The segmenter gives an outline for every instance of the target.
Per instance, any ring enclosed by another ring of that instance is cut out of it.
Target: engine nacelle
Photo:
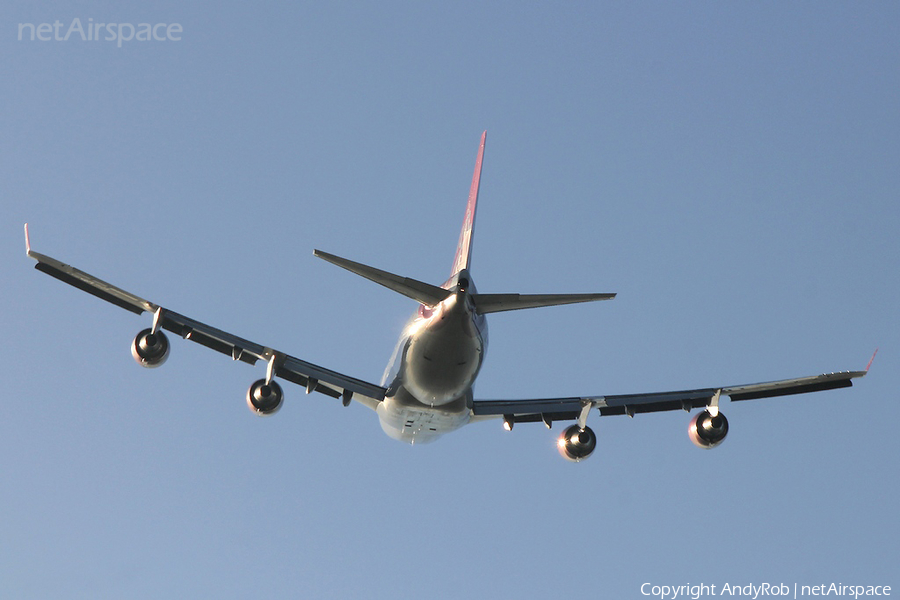
[[[136,362],[140,365],[147,368],[153,368],[162,365],[168,357],[170,348],[168,340],[164,333],[161,330],[154,334],[150,328],[140,331],[132,342],[131,349],[132,355]]]
[[[720,411],[716,416],[712,416],[708,410],[704,410],[695,415],[691,420],[689,427],[689,437],[692,442],[699,447],[704,448],[712,448],[720,444],[726,436],[728,431],[728,421]]]
[[[585,459],[591,455],[595,448],[597,440],[595,435],[591,428],[586,426],[582,429],[577,424],[570,426],[564,430],[558,439],[557,444],[560,455],[567,460],[575,462]]]
[[[284,396],[282,389],[278,383],[273,380],[267,384],[265,379],[261,379],[254,382],[247,391],[247,403],[250,410],[259,416],[268,416],[273,414],[279,410],[282,404]]]

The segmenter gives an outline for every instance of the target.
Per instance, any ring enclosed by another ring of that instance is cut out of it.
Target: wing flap
[[[276,376],[296,384],[302,387],[309,387],[309,378],[295,371],[281,367],[276,369]],[[338,390],[318,381],[312,391],[315,391],[336,398],[341,398],[342,392]]]
[[[573,421],[578,419],[580,414],[580,411],[557,412],[553,412],[530,414],[505,414],[504,417],[508,418],[512,416],[512,421],[516,423],[527,422],[534,422],[547,424],[559,421]]]
[[[473,404],[473,415],[515,415],[517,422],[525,420],[519,417],[527,415],[548,415],[554,413],[563,413],[574,415],[573,419],[577,419],[582,407],[586,402],[599,409],[600,414],[604,416],[642,413],[695,408],[707,405],[717,390],[713,388],[706,389],[646,394],[636,394],[609,396],[553,398],[518,400],[476,400]]]
[[[383,400],[387,389],[355,378],[346,376],[291,356],[286,356],[281,368],[302,376],[315,379],[320,383],[324,382],[345,390],[349,390],[354,393],[378,400]]]
[[[170,311],[164,311],[163,320],[163,328],[204,346],[249,364],[255,364],[258,359],[267,360],[273,355],[283,357],[276,369],[276,375],[299,385],[306,387],[310,378],[318,382],[314,390],[333,397],[340,397],[343,389],[379,400],[383,400],[386,389],[339,373],[289,355],[281,354],[261,345]],[[323,384],[329,384],[339,389],[330,388]]]
[[[162,328],[181,337],[251,365],[255,364],[259,359],[266,357],[266,347],[210,326],[175,312],[163,309]]]
[[[70,285],[136,314],[140,314],[146,311],[154,312],[158,306],[71,266],[41,254],[28,250],[28,256],[36,260],[36,269]]]
[[[851,387],[853,378],[865,376],[866,371],[845,371],[843,372],[831,373],[810,377],[806,377],[770,382],[737,386],[722,388],[722,393],[727,395],[734,401],[784,396]]]
[[[716,393],[717,389],[707,388],[706,389],[646,394],[635,394],[612,396],[608,396],[595,403],[602,416],[619,415],[626,414],[632,416],[640,413],[657,412],[675,410],[689,410],[707,405]]]
[[[474,401],[472,409],[474,415],[529,415],[527,414],[538,415],[546,413],[570,412],[579,413],[582,407],[583,399],[575,397],[568,398],[515,400],[478,400]]]

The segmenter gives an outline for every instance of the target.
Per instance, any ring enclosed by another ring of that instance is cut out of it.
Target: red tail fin
[[[486,130],[482,135],[477,157],[464,220],[451,273],[451,277],[463,269],[468,269],[471,257],[473,231],[474,227],[482,164],[486,135]]]

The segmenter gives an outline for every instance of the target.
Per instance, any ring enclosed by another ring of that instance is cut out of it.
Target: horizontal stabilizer
[[[613,299],[617,295],[613,293],[588,293],[586,294],[530,294],[526,295],[518,294],[474,294],[473,298],[477,312],[483,314],[521,309],[560,305]]]
[[[452,294],[454,292],[430,284],[413,279],[396,275],[385,271],[323,252],[315,249],[314,254],[318,257],[377,283],[392,290],[428,306],[435,306]]]

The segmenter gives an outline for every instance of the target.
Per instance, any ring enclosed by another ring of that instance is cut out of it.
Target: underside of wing
[[[158,306],[137,296],[90,275],[76,268],[55,259],[31,250],[29,241],[27,245],[27,255],[37,261],[36,269],[73,286],[127,310],[139,314],[145,311],[155,312]],[[26,240],[28,235],[27,224],[26,226]]]
[[[867,371],[847,371],[761,383],[656,393],[515,400],[474,400],[472,408],[473,416],[503,416],[516,422],[547,422],[579,419],[585,407],[596,408],[602,416],[617,415],[626,415],[673,410],[689,410],[708,406],[721,395],[727,395],[734,401],[791,395],[850,387],[853,379],[865,375]]]
[[[234,360],[254,364],[260,359],[265,361],[274,360],[274,375],[307,388],[339,399],[345,390],[382,401],[386,389],[339,373],[280,352],[207,325],[174,312],[163,309],[162,328],[209,348],[230,356]]]
[[[734,386],[722,387],[722,393],[727,395],[734,401],[783,396],[843,388],[852,386],[852,379],[866,375],[866,371],[846,371],[841,372],[769,382]]]
[[[353,399],[373,409],[384,397],[386,390],[381,387],[319,366],[205,324],[155,304],[51,257],[32,251],[26,225],[26,250],[29,257],[37,261],[36,269],[122,308],[138,314],[148,311],[154,314],[153,328],[140,332],[133,346],[134,357],[145,366],[161,365],[168,353],[168,344],[164,343],[165,349],[151,359],[141,360],[140,352],[153,352],[153,348],[137,350],[142,340],[146,346],[147,334],[156,335],[159,330],[165,330],[228,356],[235,360],[253,365],[260,360],[270,364],[266,382],[270,383],[272,377],[277,377],[305,387],[308,392],[317,392],[343,400],[345,404]]]

